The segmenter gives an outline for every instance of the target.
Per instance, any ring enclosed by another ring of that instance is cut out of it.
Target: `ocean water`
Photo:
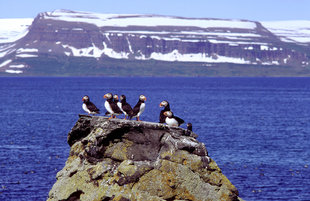
[[[63,168],[69,153],[69,147],[66,142],[68,133],[78,118],[78,113],[84,113],[82,109],[82,96],[88,95],[93,103],[104,113],[104,101],[102,97],[105,93],[109,92],[126,95],[129,103],[133,106],[137,101],[140,94],[147,96],[146,109],[140,119],[157,123],[160,111],[159,104],[163,100],[168,100],[174,113],[186,121],[192,123],[194,132],[199,135],[198,139],[206,144],[209,154],[217,163],[229,180],[238,188],[240,196],[246,200],[310,200],[310,78],[5,78],[1,77],[0,82],[1,101],[0,117],[0,200],[33,201],[47,200],[48,193],[55,181],[56,173]]]

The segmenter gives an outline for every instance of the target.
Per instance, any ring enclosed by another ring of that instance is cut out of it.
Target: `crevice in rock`
[[[194,152],[196,148],[195,147],[191,147],[187,146],[188,147],[184,147],[179,150],[182,150],[187,151],[191,154],[193,154],[193,152]]]
[[[101,200],[102,201],[112,201],[113,200],[115,196],[113,195],[112,197],[106,196],[102,197]]]
[[[74,192],[66,199],[60,200],[61,201],[79,201],[80,199],[80,195],[83,194],[84,194],[84,192],[80,190],[78,190]]]
[[[77,171],[76,169],[75,171],[71,172],[70,171],[69,177],[71,177],[78,172]]]
[[[176,198],[176,196],[172,196],[174,197],[168,198],[167,197],[166,201],[174,201]]]

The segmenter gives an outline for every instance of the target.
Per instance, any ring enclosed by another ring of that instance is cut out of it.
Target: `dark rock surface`
[[[115,119],[109,120],[105,117],[80,115],[79,119],[68,135],[68,142],[71,148],[69,157],[64,168],[57,175],[57,180],[50,192],[48,200],[147,200],[241,200],[238,196],[238,191],[222,173],[214,161],[209,157],[205,145],[195,140],[196,134],[191,132],[191,136],[185,136],[186,131],[181,128],[168,126],[163,124]]]

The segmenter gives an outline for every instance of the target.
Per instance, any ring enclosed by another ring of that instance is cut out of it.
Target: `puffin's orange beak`
[[[104,96],[102,97],[106,99],[107,98],[105,94]]]
[[[160,102],[159,107],[163,107],[161,103]]]

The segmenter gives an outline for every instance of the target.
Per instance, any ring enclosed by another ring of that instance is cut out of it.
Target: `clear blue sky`
[[[0,18],[34,18],[39,12],[52,11],[56,9],[65,9],[81,11],[85,11],[103,13],[130,14],[158,14],[178,16],[189,17],[203,17],[237,19],[244,19],[261,21],[284,20],[310,20],[310,0],[0,0]]]

